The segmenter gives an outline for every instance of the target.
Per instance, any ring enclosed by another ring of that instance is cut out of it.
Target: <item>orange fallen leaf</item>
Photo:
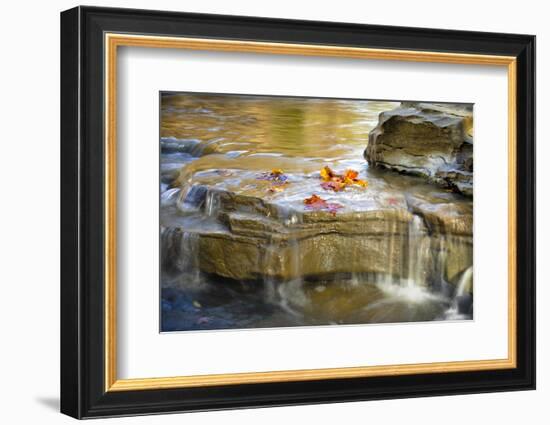
[[[344,175],[344,180],[348,180],[348,179],[353,181],[353,180],[357,179],[358,173],[357,171],[351,169],[347,169]]]
[[[359,179],[355,179],[353,182],[353,184],[360,186],[364,188],[368,187],[368,182],[364,180]]]
[[[311,197],[304,199],[304,203],[307,209],[314,210],[326,210],[335,216],[336,211],[344,207],[341,204],[328,202],[314,193]]]
[[[324,166],[320,173],[321,175],[321,179],[324,181],[330,181],[331,179],[332,178],[336,176],[334,172],[328,166]]]
[[[326,201],[322,199],[322,198],[315,194],[314,194],[310,197],[303,200],[304,204],[309,205],[320,203],[326,203]]]
[[[272,193],[276,193],[284,191],[288,186],[290,184],[287,182],[280,183],[278,182],[274,182],[268,187],[267,191]]]
[[[322,180],[321,187],[326,190],[332,190],[336,192],[344,190],[346,186],[356,185],[365,188],[369,185],[365,180],[357,179],[359,173],[355,170],[347,169],[343,175],[339,175],[334,172],[330,167],[326,166],[321,169],[320,174]]]

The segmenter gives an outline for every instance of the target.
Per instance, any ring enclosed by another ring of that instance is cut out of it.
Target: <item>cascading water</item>
[[[180,193],[180,189],[178,188],[170,188],[172,189],[167,189],[161,193],[160,198],[161,206],[164,206],[163,207],[172,205],[177,204]]]
[[[420,216],[412,214],[402,233],[403,223],[389,220],[383,237],[389,256],[389,273],[341,273],[330,276],[301,276],[303,265],[299,239],[300,228],[303,224],[301,215],[290,209],[281,208],[277,213],[277,221],[284,227],[285,239],[272,235],[264,245],[261,261],[264,274],[257,282],[215,283],[216,277],[206,275],[200,271],[200,234],[193,229],[204,229],[207,222],[221,226],[218,219],[224,212],[218,191],[205,191],[203,186],[196,184],[189,188],[179,213],[184,215],[189,231],[182,231],[180,227],[166,227],[161,234],[163,258],[170,260],[163,267],[179,276],[169,285],[183,288],[195,298],[202,299],[200,313],[205,313],[205,306],[211,303],[208,297],[220,298],[221,285],[225,286],[223,293],[232,309],[231,317],[238,321],[246,321],[242,316],[250,314],[250,305],[244,306],[243,300],[248,299],[258,308],[270,311],[271,318],[260,321],[268,327],[273,319],[277,323],[325,324],[338,323],[405,321],[428,320],[440,310],[440,317],[456,320],[469,318],[471,314],[463,310],[469,297],[468,289],[472,276],[472,268],[467,269],[458,281],[453,295],[441,290],[451,285],[444,281],[444,272],[448,258],[449,242],[443,234],[430,234]],[[364,307],[346,312],[347,297],[358,300],[365,298]],[[282,279],[276,276],[283,267],[293,277]],[[166,198],[171,199],[177,196],[177,192],[168,188]],[[354,263],[357,253],[351,251],[347,257]],[[326,294],[332,294],[333,299],[324,306]],[[370,236],[365,236],[365,243],[369,243]],[[329,255],[325,261],[332,261]]]
[[[430,316],[445,311],[451,301],[445,294],[440,291],[442,275],[441,268],[444,263],[444,250],[435,250],[434,246],[441,245],[441,235],[431,235],[421,216],[412,213],[407,225],[405,235],[394,234],[401,224],[395,221],[388,224],[387,244],[389,252],[395,253],[392,259],[391,273],[374,275],[375,286],[380,289],[384,295],[379,299],[367,305],[363,309],[371,322],[404,321],[430,320]]]
[[[279,306],[288,313],[296,317],[302,317],[304,308],[308,305],[309,300],[304,291],[304,280],[301,274],[301,258],[298,243],[295,236],[291,236],[295,225],[301,223],[301,216],[294,211],[283,208],[279,208],[277,212],[280,220],[288,230],[289,238],[283,242],[275,238],[271,237],[266,245],[264,256],[262,260],[264,269],[267,271],[262,279],[265,287],[266,302]],[[287,263],[293,278],[285,280],[275,278],[275,268],[281,267],[281,263]]]
[[[407,285],[409,288],[426,287],[427,283],[427,276],[429,267],[429,263],[431,259],[430,238],[426,231],[423,221],[418,215],[413,215],[408,227],[408,246],[406,252],[408,256],[408,262]]]
[[[471,288],[473,276],[473,267],[468,267],[462,274],[458,282],[454,296],[450,308],[445,313],[444,318],[452,320],[463,320],[471,317],[473,313],[473,300],[470,292],[472,288]]]
[[[183,231],[178,227],[169,227],[161,230],[161,257],[166,260],[163,265],[167,270],[178,276],[178,279],[184,282],[185,286],[191,288],[198,288],[200,285],[200,270],[198,262],[199,256],[199,238],[196,233]]]
[[[219,212],[220,202],[219,197],[217,193],[213,191],[208,191],[206,194],[204,210],[204,214],[209,217],[217,217]]]
[[[460,279],[457,286],[456,296],[458,297],[463,296],[467,294],[468,286],[471,285],[471,282],[473,278],[473,267],[469,267],[469,268],[465,270]]]

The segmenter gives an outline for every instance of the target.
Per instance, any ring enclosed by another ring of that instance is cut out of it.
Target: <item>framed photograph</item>
[[[61,412],[80,418],[535,389],[535,36],[120,9],[78,7],[61,13],[61,190],[62,194],[61,359]]]

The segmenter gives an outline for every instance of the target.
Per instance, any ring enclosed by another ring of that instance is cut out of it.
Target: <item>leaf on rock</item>
[[[329,181],[334,177],[337,175],[327,166],[324,166],[320,173],[321,175],[321,179],[324,181]]]
[[[321,187],[325,190],[332,190],[336,192],[345,190],[345,186],[346,186],[344,182],[337,180],[333,180],[329,181],[326,181],[321,183]]]
[[[336,213],[339,209],[343,208],[343,205],[336,203],[327,203],[327,208],[329,212],[333,215],[336,215]]]
[[[281,183],[285,182],[289,179],[288,178],[281,169],[274,169],[269,172],[265,172],[258,176],[257,179],[260,180],[264,180]]]
[[[319,204],[323,205],[327,202],[326,201],[322,199],[322,198],[315,194],[314,193],[311,197],[304,199],[304,204],[309,205],[314,205]]]
[[[320,171],[322,181],[321,186],[324,190],[331,190],[336,192],[345,190],[346,186],[356,185],[364,188],[368,185],[366,181],[357,178],[359,173],[355,170],[350,169],[346,170],[343,175],[339,175],[334,172],[330,167],[326,166]]]
[[[337,211],[344,207],[341,204],[328,202],[314,193],[311,197],[304,199],[304,204],[306,205],[306,209],[313,210],[328,210],[331,214],[335,215]]]
[[[351,169],[347,169],[344,175],[344,180],[348,180],[348,179],[353,181],[353,180],[357,179],[358,173],[357,171]]]
[[[344,176],[344,180],[347,185],[357,185],[366,188],[368,185],[367,181],[359,179],[358,176],[358,172],[355,170],[349,169],[345,172]]]
[[[286,182],[274,182],[268,187],[267,191],[271,193],[276,193],[284,191],[288,186],[289,184],[289,182],[284,181]]]
[[[354,185],[356,185],[360,186],[364,188],[367,188],[368,186],[368,182],[364,180],[359,179],[355,179],[353,182]]]

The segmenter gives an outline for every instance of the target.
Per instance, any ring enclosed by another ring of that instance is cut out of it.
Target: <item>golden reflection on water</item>
[[[203,146],[202,155],[216,153],[231,156],[234,168],[241,168],[238,163],[249,157],[282,157],[334,162],[363,161],[362,152],[367,145],[369,131],[377,124],[379,112],[396,108],[399,103],[374,101],[230,95],[170,94],[162,97],[161,136],[183,139],[198,139]],[[250,168],[246,163],[242,168]]]

